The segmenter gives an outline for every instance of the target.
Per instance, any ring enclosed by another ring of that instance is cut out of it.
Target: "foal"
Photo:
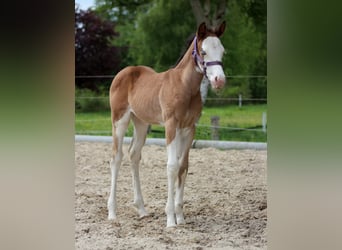
[[[110,89],[110,100],[112,123],[113,147],[113,154],[110,164],[112,177],[110,195],[108,201],[108,219],[116,220],[116,198],[117,178],[123,155],[122,148],[124,135],[131,119],[133,121],[134,129],[134,134],[129,150],[129,156],[131,161],[134,195],[134,205],[137,209],[140,217],[147,216],[141,191],[139,173],[139,164],[141,157],[141,151],[145,141],[149,124],[161,124],[165,126],[165,132],[167,151],[168,198],[165,210],[167,217],[167,227],[172,227],[178,224],[185,224],[183,213],[183,196],[185,179],[187,174],[189,151],[195,134],[195,122],[199,119],[202,107],[200,91],[200,85],[203,75],[207,77],[215,90],[223,87],[225,83],[225,77],[222,66],[222,57],[224,49],[218,37],[222,35],[225,29],[224,21],[216,31],[208,30],[204,22],[199,26],[194,40],[180,62],[173,68],[161,73],[156,73],[153,69],[143,66],[130,66],[120,71],[114,79]]]

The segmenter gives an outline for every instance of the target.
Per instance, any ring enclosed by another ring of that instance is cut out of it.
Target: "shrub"
[[[110,109],[108,96],[103,95],[100,95],[94,92],[89,89],[80,89],[76,88],[75,97],[75,110],[78,112],[88,112],[101,111],[105,111]]]

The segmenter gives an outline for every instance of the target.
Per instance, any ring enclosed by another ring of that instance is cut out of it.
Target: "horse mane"
[[[190,46],[191,45],[194,38],[196,34],[194,33],[192,33],[192,34],[188,36],[185,43],[182,48],[180,55],[175,64],[172,66],[170,67],[172,68],[176,67],[178,64],[182,59]]]

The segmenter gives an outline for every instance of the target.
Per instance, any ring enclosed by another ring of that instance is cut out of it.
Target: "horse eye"
[[[206,52],[204,50],[200,50],[202,51],[200,52],[202,56],[206,55]]]

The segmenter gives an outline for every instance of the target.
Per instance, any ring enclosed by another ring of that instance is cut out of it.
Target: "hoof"
[[[167,226],[167,228],[176,228],[177,225],[174,223],[168,223]]]
[[[112,221],[117,220],[117,217],[115,215],[109,214],[108,216],[108,220]]]
[[[177,226],[175,225],[171,226],[168,226],[163,230],[167,233],[172,233],[176,231],[177,230]]]
[[[182,215],[181,217],[177,217],[177,225],[185,225],[186,224],[184,219]]]
[[[108,222],[113,226],[120,226],[120,224],[118,220],[116,219],[108,219]]]
[[[142,219],[150,217],[150,214],[146,213],[144,214],[139,215],[139,220],[143,220]]]
[[[183,221],[177,221],[177,225],[181,226],[186,225],[186,223],[183,219]]]

